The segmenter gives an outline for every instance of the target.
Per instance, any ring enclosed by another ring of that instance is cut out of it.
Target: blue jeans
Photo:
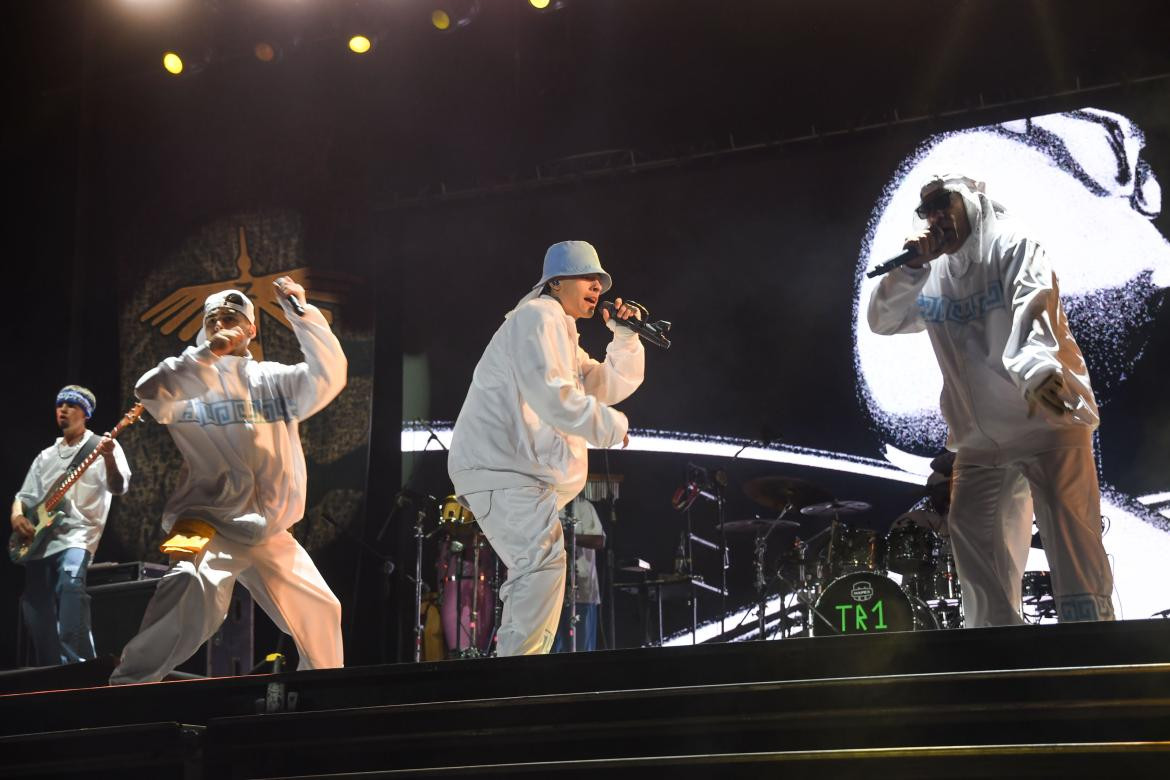
[[[92,636],[90,618],[90,598],[86,591],[86,574],[91,556],[86,549],[70,548],[43,559],[29,561],[26,565],[25,587],[21,600],[21,613],[33,644],[35,665],[48,666],[94,659],[96,655]]]
[[[599,604],[577,603],[577,613],[579,620],[577,625],[576,644],[577,652],[597,650],[597,636],[599,609]],[[569,609],[565,607],[562,611],[560,622],[551,652],[556,653],[569,651],[570,647],[568,632]]]

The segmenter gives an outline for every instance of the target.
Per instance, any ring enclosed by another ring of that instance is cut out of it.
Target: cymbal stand
[[[719,544],[719,549],[721,572],[721,590],[720,631],[722,636],[726,631],[727,599],[728,589],[727,574],[729,566],[729,554],[726,535],[725,522],[725,499],[722,491],[723,486],[717,479],[714,484],[716,500],[716,509],[717,527],[720,531]]]
[[[779,524],[774,524],[766,530],[762,528],[757,531],[755,542],[754,582],[757,592],[757,616],[761,641],[767,639],[766,629],[767,579],[765,564],[767,545],[767,538]],[[781,512],[777,520],[783,519],[786,514],[794,507],[790,501]]]
[[[414,583],[415,587],[415,633],[414,662],[421,662],[424,627],[422,609],[422,591],[423,585],[422,572],[423,542],[439,529],[437,528],[430,533],[424,533],[423,526],[426,514],[424,508],[419,508],[416,515],[413,531],[416,546]],[[438,591],[442,591],[441,583]]]
[[[577,612],[577,600],[578,594],[576,553],[577,549],[576,540],[576,521],[573,500],[565,508],[565,526],[568,539],[567,549],[568,547],[569,566],[568,573],[569,613],[568,624],[569,652],[575,653],[577,649],[577,626],[579,619]]]
[[[492,635],[487,644],[487,655],[491,655],[494,642],[499,629],[502,616],[502,600],[500,596],[501,576],[501,566],[499,556],[493,556],[493,570],[492,581],[493,603],[493,622]]]
[[[766,540],[767,532],[760,528],[756,534],[754,548],[755,557],[754,566],[754,583],[757,593],[757,615],[760,641],[766,639],[766,590],[767,580],[765,572]]]
[[[446,579],[455,583],[455,646],[454,651],[455,657],[464,658],[463,644],[464,632],[462,625],[462,604],[461,593],[464,576],[463,570],[465,545],[457,539],[450,539],[447,573]],[[454,575],[450,574],[454,565]]]
[[[796,594],[799,604],[798,608],[804,621],[804,628],[811,633],[813,619],[817,619],[835,631],[837,630],[831,621],[816,609],[815,604],[819,594],[819,587],[821,582],[828,579],[821,570],[821,564],[817,563],[812,587],[810,587],[807,569],[807,551],[811,543],[832,529],[826,527],[807,540],[795,539],[794,546],[798,552],[797,562],[798,576],[797,583],[790,582],[778,572],[776,578],[792,592]],[[781,621],[782,631],[787,617],[786,612]]]
[[[479,569],[480,557],[483,545],[483,534],[476,533],[473,551],[472,600],[470,615],[470,640],[469,657],[477,657],[481,655],[478,644],[478,604],[480,573]]]

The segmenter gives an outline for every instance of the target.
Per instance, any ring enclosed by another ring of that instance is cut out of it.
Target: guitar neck
[[[101,456],[96,447],[73,471],[69,473],[60,485],[43,504],[47,511],[53,511],[62,500],[67,492],[81,477],[90,466]],[[124,428],[136,421],[142,410],[142,404],[138,403],[121,419],[109,433],[110,438],[116,438]]]

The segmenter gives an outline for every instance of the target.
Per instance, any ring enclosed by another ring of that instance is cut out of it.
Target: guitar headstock
[[[111,437],[115,436],[125,428],[138,422],[144,411],[144,405],[140,402],[136,402],[124,415],[115,427],[110,433]]]

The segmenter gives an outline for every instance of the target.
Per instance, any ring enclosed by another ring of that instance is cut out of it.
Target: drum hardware
[[[1056,618],[1057,613],[1050,573],[1046,571],[1025,571],[1022,577],[1022,585],[1021,589],[1022,597],[1021,612],[1026,621],[1032,623],[1038,623],[1043,620]]]
[[[577,603],[578,593],[576,555],[576,522],[573,500],[565,506],[565,518],[563,523],[568,538],[569,572],[569,616],[568,623],[569,645],[569,652],[575,653],[577,649],[576,642],[577,627],[579,620],[577,613]]]
[[[743,488],[744,493],[757,504],[781,512],[790,507],[799,508],[820,502],[830,501],[834,498],[829,492],[810,482],[795,478],[774,476],[772,477],[760,477],[744,483]]]
[[[681,532],[675,559],[675,574],[690,576],[694,574],[694,544],[698,544],[718,552],[720,563],[720,585],[717,589],[721,597],[720,622],[721,634],[725,629],[725,618],[727,611],[727,605],[729,554],[724,526],[725,499],[723,490],[728,484],[727,473],[720,468],[712,472],[693,463],[687,463],[685,473],[684,484],[676,490],[671,500],[673,508],[685,514],[685,529]],[[716,514],[716,528],[720,531],[719,544],[714,543],[694,533],[692,509],[700,497],[715,504]],[[698,625],[698,592],[692,585],[691,594],[692,620],[692,640],[696,641]],[[693,577],[695,581],[702,577]]]
[[[479,603],[480,559],[483,547],[483,535],[477,533],[473,551],[472,601],[469,624],[470,632],[470,643],[469,652],[474,654],[470,657],[477,657],[481,655],[479,650],[478,635],[479,618],[478,613]]]
[[[717,526],[718,530],[729,533],[741,533],[763,531],[770,531],[775,528],[800,528],[799,521],[755,517],[745,519],[728,521]]]
[[[800,509],[801,514],[809,516],[836,516],[861,513],[871,509],[872,505],[867,502],[855,500],[840,500],[833,499],[829,501],[805,506]]]
[[[605,567],[603,571],[603,585],[606,595],[606,602],[604,606],[605,618],[608,629],[605,633],[606,647],[617,648],[614,588],[616,571],[615,552],[618,536],[618,516],[616,510],[616,500],[620,498],[620,491],[624,476],[620,474],[612,474],[609,469],[608,450],[601,450],[605,469],[604,473],[588,474],[582,494],[586,499],[595,502],[607,502],[609,510],[609,524],[605,554]]]
[[[810,572],[809,565],[814,559],[808,555],[811,543],[828,532],[828,528],[822,530],[806,541],[797,536],[794,540],[791,553],[782,557],[775,578],[785,585],[795,601],[782,611],[780,629],[782,638],[791,636],[793,625],[799,625],[804,632],[808,632],[814,617],[831,626],[826,616],[816,614],[815,603],[820,593],[821,583],[825,581],[825,573],[822,562],[817,561]],[[784,576],[783,571],[786,563],[796,563],[796,581],[791,581]]]
[[[424,525],[427,513],[425,504],[421,502],[415,502],[416,512],[413,527],[413,533],[415,540],[415,571],[414,578],[416,607],[414,661],[421,662],[425,628],[423,610],[423,584],[422,569],[423,547],[424,541],[439,531],[439,526],[428,533],[424,532]]]
[[[375,537],[375,543],[371,544],[347,527],[339,523],[328,512],[322,512],[321,517],[338,531],[342,535],[379,562],[379,570],[382,576],[381,598],[382,602],[379,636],[380,643],[379,650],[382,661],[388,661],[388,648],[386,642],[386,619],[392,612],[391,596],[392,590],[392,576],[396,569],[396,565],[392,557],[379,551],[376,545],[381,539],[382,533]],[[383,531],[393,520],[405,502],[399,502],[383,522]],[[422,594],[421,578],[415,577],[416,604],[421,604]],[[421,616],[416,622],[416,632],[420,631],[418,626]],[[416,644],[422,641],[416,636]]]
[[[800,526],[797,522],[785,519],[785,515],[797,507],[791,503],[784,506],[776,519],[763,522],[749,521],[735,521],[721,524],[721,532],[725,534],[731,525],[737,525],[736,530],[755,529],[754,556],[754,583],[757,593],[757,617],[760,641],[768,639],[766,617],[768,586],[768,579],[766,575],[766,563],[767,537],[778,528]],[[721,630],[725,631],[725,627],[721,623]]]

